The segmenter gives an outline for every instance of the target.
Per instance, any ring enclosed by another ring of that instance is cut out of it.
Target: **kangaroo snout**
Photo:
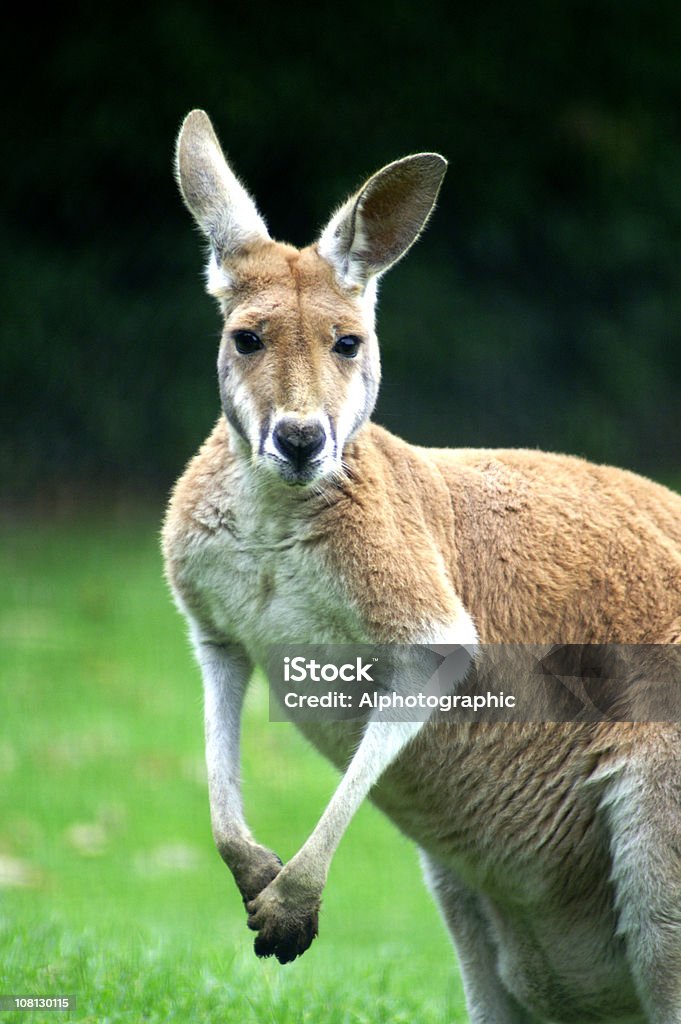
[[[278,451],[291,465],[295,469],[299,471],[305,468],[322,450],[326,442],[326,431],[319,421],[308,422],[291,417],[281,419],[275,426],[272,433],[272,439],[275,447]]]

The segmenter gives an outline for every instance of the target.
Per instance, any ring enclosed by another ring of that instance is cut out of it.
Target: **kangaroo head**
[[[206,287],[222,306],[224,325],[218,361],[221,404],[238,448],[259,468],[273,473],[289,484],[309,484],[339,473],[345,444],[370,416],[377,397],[380,375],[379,351],[374,324],[377,279],[415,242],[433,208],[447,163],[439,154],[417,154],[391,163],[372,176],[334,215],[316,243],[301,250],[272,240],[252,199],[230,170],[207,114],[196,109],[184,121],[177,144],[177,177],[184,200],[210,245]]]

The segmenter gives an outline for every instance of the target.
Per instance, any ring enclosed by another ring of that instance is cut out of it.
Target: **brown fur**
[[[335,336],[357,333],[363,329],[354,305],[337,285],[330,266],[318,257],[312,247],[301,251],[274,242],[258,246],[239,262],[234,288],[225,300],[226,313],[220,362],[224,366],[231,332],[240,328],[256,330],[266,345],[276,348],[277,358],[261,366],[257,360],[245,364],[245,379],[257,374],[260,378],[252,393],[266,395],[277,407],[297,409],[301,415],[318,406],[324,396],[331,397],[336,386],[335,376],[324,372],[324,357]]]
[[[347,479],[326,486],[322,496],[312,495],[300,503],[302,515],[309,521],[332,569],[360,609],[369,635],[377,642],[396,642],[412,636],[416,625],[436,615],[446,621],[456,615],[450,592],[439,584],[445,581],[472,615],[482,643],[676,643],[681,630],[681,498],[664,487],[623,470],[593,464],[579,458],[525,450],[415,449],[374,424],[368,424],[346,447]],[[235,456],[223,418],[176,488],[166,530],[182,543],[188,531],[219,523],[230,503],[222,483]],[[173,550],[167,552],[172,573]]]

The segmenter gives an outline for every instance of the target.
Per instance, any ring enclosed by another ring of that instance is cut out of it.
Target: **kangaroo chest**
[[[282,515],[270,517],[255,510],[252,515],[230,516],[222,514],[220,527],[197,537],[177,573],[178,590],[201,626],[220,642],[237,642],[246,649],[254,662],[262,662],[270,645],[289,643],[336,643],[361,642],[366,640],[358,615],[342,584],[328,569],[321,552],[321,539],[303,519]]]

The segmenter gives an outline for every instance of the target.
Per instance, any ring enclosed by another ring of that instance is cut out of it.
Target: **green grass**
[[[287,967],[255,959],[240,898],[211,841],[203,760],[200,681],[178,616],[163,585],[155,522],[140,517],[132,522],[28,523],[4,527],[0,549],[0,994],[76,994],[78,1008],[69,1014],[0,1012],[0,1021],[173,1021],[342,1024],[465,1021],[461,991],[448,939],[420,879],[415,851],[370,805],[360,809],[334,861],[324,899],[318,939],[302,959]],[[244,791],[248,816],[257,836],[287,860],[308,835],[336,783],[336,773],[286,724],[269,723],[265,687],[256,682],[249,697],[244,728]]]

